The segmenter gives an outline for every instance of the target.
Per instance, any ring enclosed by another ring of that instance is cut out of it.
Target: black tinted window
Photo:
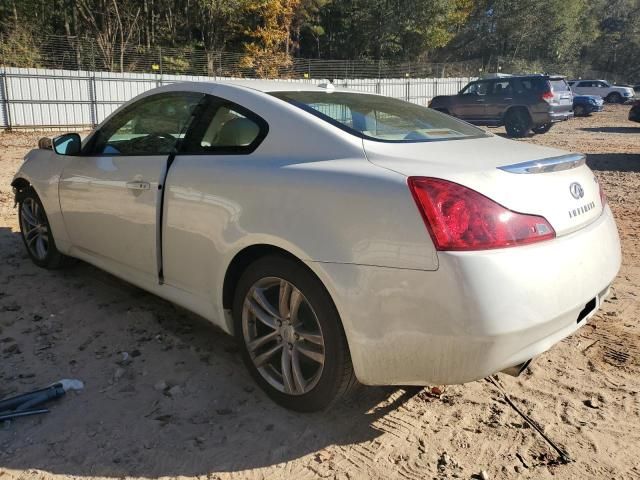
[[[122,155],[153,155],[168,154],[174,150],[184,135],[192,117],[192,112],[204,95],[193,92],[174,92],[154,95],[143,99],[131,105],[118,113],[97,131],[90,143],[88,153],[93,154]]]
[[[489,92],[490,82],[482,81],[478,81],[480,82],[475,82],[471,83],[461,91],[462,94],[485,95]]]
[[[503,81],[496,81],[493,85],[492,94],[497,96],[504,95],[511,95],[513,90],[512,86],[512,82],[509,80],[505,80]]]
[[[548,90],[548,81],[544,78],[524,78],[519,80],[522,91],[532,93],[541,93]]]

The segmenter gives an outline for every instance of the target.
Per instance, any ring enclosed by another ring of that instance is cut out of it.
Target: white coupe
[[[60,268],[70,256],[81,259],[199,314],[238,339],[246,365],[258,384],[278,403],[298,411],[324,409],[358,385],[417,385],[467,382],[501,371],[518,375],[532,359],[586,323],[600,305],[618,271],[622,259],[616,225],[601,188],[582,155],[506,140],[431,109],[391,98],[321,85],[253,81],[249,82],[176,84],[148,91],[122,106],[82,141],[76,133],[41,140],[39,148],[30,152],[13,180],[22,235],[30,258],[42,268]]]

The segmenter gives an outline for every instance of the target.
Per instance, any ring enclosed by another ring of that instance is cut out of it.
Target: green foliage
[[[20,66],[40,67],[41,58],[38,46],[35,38],[31,30],[25,26],[18,25],[0,36],[0,57],[2,65],[22,67]]]
[[[56,35],[65,40],[65,64],[74,59],[78,68],[89,65],[110,70],[135,69],[148,71],[150,59],[158,47],[198,52],[199,58],[207,58],[205,67],[176,53],[166,54],[162,62],[169,71],[220,74],[222,65],[220,52],[243,52],[238,74],[248,70],[266,77],[282,75],[295,57],[356,60],[382,60],[389,63],[410,62],[475,62],[487,69],[553,70],[578,75],[589,70],[606,71],[621,77],[640,77],[640,0],[0,0],[0,61],[7,65],[36,66],[51,54],[51,46],[44,42],[45,35]],[[89,42],[91,58],[87,61]]]

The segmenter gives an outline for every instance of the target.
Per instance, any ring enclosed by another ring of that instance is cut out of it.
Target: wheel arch
[[[244,271],[254,262],[261,258],[271,255],[278,255],[292,260],[299,264],[316,278],[326,291],[337,312],[340,319],[342,329],[347,339],[347,345],[349,345],[349,337],[345,329],[344,320],[339,307],[333,295],[331,286],[327,284],[327,278],[322,271],[317,271],[306,262],[291,252],[283,248],[272,244],[262,243],[246,246],[236,253],[228,265],[224,277],[222,291],[222,304],[224,312],[229,312],[232,310],[234,298],[237,286]],[[227,330],[231,333],[234,331],[232,315],[225,315],[225,319]]]
[[[32,189],[35,191],[30,181],[23,177],[19,176],[19,177],[14,178],[14,180],[10,183],[14,190],[14,198],[16,204],[20,202],[25,193],[28,189]]]
[[[532,118],[531,114],[527,106],[523,105],[512,105],[507,108],[504,112],[502,118],[503,123],[507,117],[511,112],[522,111],[526,113],[530,120]]]

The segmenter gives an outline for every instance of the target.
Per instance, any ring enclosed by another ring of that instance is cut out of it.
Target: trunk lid
[[[455,182],[475,190],[515,212],[540,215],[546,218],[559,236],[573,232],[589,224],[599,217],[603,209],[596,177],[584,163],[583,157],[560,150],[503,139],[492,135],[486,138],[416,143],[391,143],[363,140],[363,147],[369,162],[407,176],[420,176],[441,178]]]
[[[560,111],[571,110],[573,102],[573,95],[569,86],[563,77],[551,77],[549,81],[553,95],[553,99],[549,102],[552,107],[556,107],[555,109]]]

